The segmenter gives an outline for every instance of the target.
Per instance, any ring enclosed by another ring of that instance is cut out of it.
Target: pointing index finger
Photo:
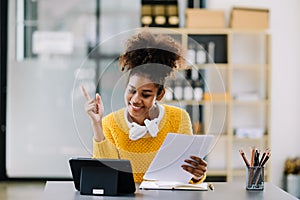
[[[99,106],[102,111],[103,109],[103,105],[101,96],[100,96],[98,92],[96,95],[96,102]]]
[[[86,99],[86,100],[90,100],[90,97],[85,89],[83,85],[81,87],[83,94]]]
[[[98,92],[96,95],[96,100],[99,105],[102,101],[101,102],[101,98]]]

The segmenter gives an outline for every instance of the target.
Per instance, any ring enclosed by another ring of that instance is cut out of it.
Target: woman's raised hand
[[[104,109],[102,101],[100,96],[97,92],[95,99],[91,99],[84,87],[85,86],[81,86],[82,90],[84,96],[86,100],[86,102],[84,105],[85,111],[91,120],[94,133],[94,140],[97,142],[104,140],[104,135],[102,129],[102,119],[104,111]]]
[[[90,118],[92,122],[92,123],[99,124],[101,123],[104,111],[104,109],[102,101],[100,96],[97,92],[95,99],[90,98],[89,94],[87,92],[84,87],[85,86],[81,86],[82,91],[84,96],[86,100],[86,102],[84,105],[84,107],[85,111]]]

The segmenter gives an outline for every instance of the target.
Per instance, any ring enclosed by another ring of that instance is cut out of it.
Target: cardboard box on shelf
[[[269,27],[269,11],[268,9],[254,8],[248,8],[234,7],[231,12],[230,25],[231,28],[238,29],[268,29]]]
[[[186,28],[224,28],[225,26],[225,12],[222,10],[214,10],[202,9],[198,9],[192,8],[194,9],[186,9]]]

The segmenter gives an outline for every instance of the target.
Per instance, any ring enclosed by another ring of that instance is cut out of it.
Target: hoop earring
[[[157,108],[157,102],[155,101],[153,106],[156,111]]]

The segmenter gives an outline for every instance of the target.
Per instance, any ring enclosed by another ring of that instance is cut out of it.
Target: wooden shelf
[[[150,28],[153,33],[168,34],[188,34],[211,35],[215,35],[226,34],[224,35],[231,34],[235,34],[258,35],[256,34],[262,35],[269,34],[269,31],[264,29],[241,29],[221,28],[175,28],[170,28],[150,27]]]
[[[225,134],[218,136],[223,146],[219,146],[213,154],[209,159],[214,160],[215,168],[209,164],[208,176],[226,176],[228,181],[232,181],[233,176],[240,176],[245,174],[245,169],[236,169],[232,166],[237,166],[236,159],[240,162],[240,158],[235,157],[240,155],[234,153],[241,143],[258,143],[262,142],[266,146],[270,146],[270,130],[271,85],[271,53],[270,49],[271,43],[271,38],[268,30],[236,29],[224,28],[226,29],[199,29],[177,28],[168,29],[158,28],[156,33],[162,33],[171,35],[176,35],[176,39],[180,42],[184,48],[188,48],[190,43],[195,41],[207,45],[212,39],[215,44],[215,63],[195,64],[187,67],[182,70],[191,69],[199,69],[205,77],[205,84],[209,84],[204,93],[206,98],[213,97],[218,100],[213,101],[205,99],[200,101],[192,100],[180,100],[164,101],[164,103],[185,106],[193,105],[192,109],[198,108],[194,105],[202,105],[202,118],[200,124],[203,132],[222,130]],[[234,127],[240,123],[241,127],[247,125],[247,123],[265,127],[267,134],[259,138],[237,138],[234,134]],[[263,94],[264,99],[250,100],[242,100],[234,99],[232,95],[252,91],[258,94]],[[222,84],[216,83],[216,77],[221,77]],[[265,169],[265,177],[269,177],[270,170]],[[224,166],[224,169],[219,169],[220,166]],[[264,124],[260,124],[262,120],[263,118]],[[193,116],[196,111],[193,109]],[[223,163],[217,163],[218,160]],[[260,110],[260,106],[264,108]],[[250,120],[246,117],[252,118]]]
[[[233,99],[235,100],[231,100],[231,104],[234,105],[267,105],[269,104],[269,100],[261,99],[263,100],[237,100]]]
[[[270,69],[269,66],[270,65],[264,64],[231,64],[229,67],[230,69],[235,70],[268,70]]]
[[[234,141],[238,141],[242,142],[243,140],[243,142],[252,141],[267,141],[268,140],[268,136],[266,135],[262,136],[264,137],[254,138],[242,138],[234,136],[234,138],[233,136]]]
[[[199,101],[195,100],[170,100],[172,101],[163,100],[162,102],[167,104],[171,104],[175,105],[173,104],[186,105],[219,105],[217,104],[222,105],[226,105],[227,103],[227,101],[221,100],[213,100],[215,101],[209,100],[203,100]]]
[[[219,169],[221,170],[213,169],[212,170],[208,170],[207,173],[208,176],[227,176],[227,171],[225,170]]]
[[[226,69],[230,66],[229,65],[224,63],[220,64],[206,63],[208,64],[196,64],[192,66],[188,66],[183,70],[187,69],[191,69],[195,68],[200,69],[209,69],[213,68],[220,69]]]

